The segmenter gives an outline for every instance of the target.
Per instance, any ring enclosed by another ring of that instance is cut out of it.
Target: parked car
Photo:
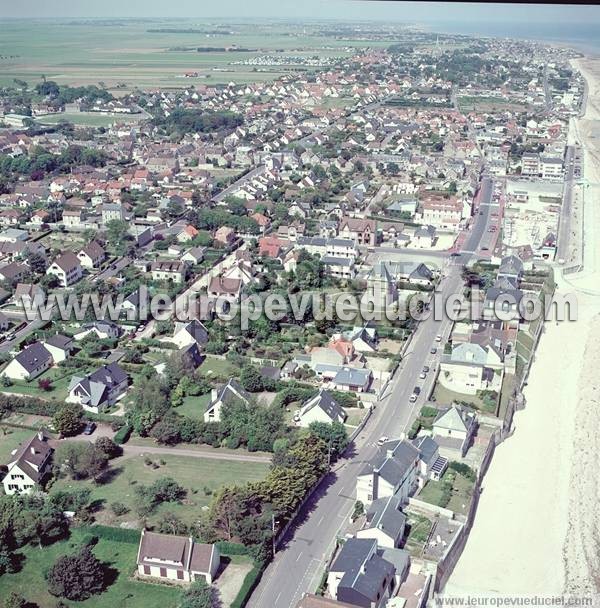
[[[437,349],[436,347],[432,347],[430,351],[430,354],[435,355],[437,353]]]
[[[94,422],[90,422],[86,424],[86,425],[83,432],[84,435],[91,435],[95,430],[97,426]]]
[[[421,391],[420,387],[415,387],[413,390],[413,392],[409,399],[410,402],[413,403],[417,400],[419,396]]]

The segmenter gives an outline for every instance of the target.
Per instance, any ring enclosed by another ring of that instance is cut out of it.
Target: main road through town
[[[315,591],[337,538],[347,523],[355,503],[355,480],[362,468],[377,452],[377,441],[381,436],[396,437],[407,431],[430,392],[439,362],[439,347],[434,355],[431,351],[438,346],[437,335],[447,338],[452,322],[445,317],[438,321],[432,310],[431,316],[420,323],[414,333],[409,347],[396,373],[381,396],[371,417],[345,457],[339,461],[321,483],[301,513],[296,524],[288,533],[275,557],[264,573],[248,604],[248,608],[293,608],[305,593]],[[480,242],[486,231],[491,207],[488,203],[493,186],[492,180],[484,177],[480,191],[481,212],[475,215],[472,229],[460,255],[447,258],[443,278],[439,286],[443,302],[462,290],[461,266],[478,253]],[[409,400],[415,386],[421,386],[420,398],[412,405]],[[431,369],[425,380],[418,379],[425,364]]]

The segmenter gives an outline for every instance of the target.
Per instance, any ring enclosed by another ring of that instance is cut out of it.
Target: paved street
[[[378,403],[373,415],[351,448],[349,453],[322,482],[312,498],[306,506],[298,524],[288,534],[275,558],[266,570],[248,604],[248,608],[289,608],[294,606],[305,592],[314,592],[323,573],[326,561],[333,549],[336,538],[346,524],[354,506],[356,477],[363,465],[373,457],[377,450],[376,442],[382,436],[397,437],[409,427],[427,398],[440,352],[432,355],[430,351],[438,333],[446,338],[451,326],[451,320],[436,321],[432,316],[417,327],[408,351],[388,388]],[[448,259],[445,276],[440,285],[443,302],[462,289],[461,268],[471,257],[471,252],[479,251],[479,243],[486,230],[491,206],[485,203],[482,208],[483,214],[475,216],[472,233],[462,255]],[[415,386],[423,386],[422,381],[425,385],[417,402],[410,405],[409,398]],[[424,365],[430,366],[429,377],[423,381],[417,380]],[[493,189],[493,180],[484,180],[485,195]]]

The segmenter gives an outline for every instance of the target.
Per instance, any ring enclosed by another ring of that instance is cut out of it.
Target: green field
[[[46,116],[40,116],[35,121],[42,124],[55,124],[66,121],[76,125],[96,127],[108,127],[115,123],[135,123],[143,119],[143,114],[126,115],[128,114],[102,114],[95,112],[77,112],[71,113],[63,112],[58,114],[53,114]]]
[[[180,592],[177,588],[137,581],[131,578],[136,566],[138,543],[120,542],[100,538],[93,550],[95,556],[117,573],[116,580],[102,593],[82,602],[64,602],[69,606],[101,608],[165,608],[176,605]],[[0,604],[13,592],[26,596],[27,601],[42,608],[54,607],[59,600],[47,592],[44,574],[54,563],[59,556],[74,553],[81,544],[85,536],[93,533],[93,529],[73,529],[69,539],[45,547],[41,550],[36,546],[25,547],[20,553],[24,556],[23,567],[18,573],[2,575],[0,586]]]
[[[117,525],[124,521],[137,521],[135,507],[137,499],[134,487],[139,484],[149,485],[161,477],[171,477],[187,490],[187,496],[182,504],[172,503],[164,503],[148,518],[155,523],[163,512],[172,512],[190,525],[196,520],[202,507],[208,505],[215,490],[225,485],[263,479],[269,468],[269,464],[208,459],[195,457],[147,454],[157,467],[145,464],[144,457],[137,455],[124,457],[112,462],[114,473],[108,483],[98,485],[91,481],[74,481],[70,479],[60,479],[53,485],[53,489],[69,487],[73,488],[85,486],[91,488],[91,500],[95,501],[100,510],[96,515],[99,520],[110,525]],[[121,502],[129,508],[130,512],[117,518],[108,507],[112,502]]]
[[[179,414],[191,418],[201,420],[203,419],[204,412],[211,398],[211,393],[207,393],[199,396],[190,396],[185,398],[183,404],[174,410]]]
[[[12,84],[15,78],[32,83],[39,82],[42,75],[61,84],[97,84],[103,81],[109,90],[126,92],[136,87],[149,88],[182,88],[194,84],[246,83],[273,80],[290,71],[294,66],[267,65],[261,66],[234,64],[246,59],[279,51],[278,56],[292,55],[347,56],[351,47],[363,47],[374,42],[337,40],[303,32],[301,27],[283,24],[238,24],[226,27],[223,34],[200,34],[153,32],[147,30],[165,28],[207,28],[206,24],[184,21],[145,20],[139,19],[108,22],[53,22],[15,21],[4,31],[0,45],[0,85]],[[204,47],[230,48],[234,46],[252,51],[202,52],[176,49]],[[185,72],[198,72],[198,77],[184,78]]]

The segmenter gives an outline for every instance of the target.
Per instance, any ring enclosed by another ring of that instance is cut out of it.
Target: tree
[[[106,468],[108,460],[108,456],[94,445],[90,443],[69,442],[58,445],[55,455],[55,461],[58,466],[64,465],[74,479],[85,479],[90,478],[97,480],[103,473]]]
[[[219,604],[215,596],[214,590],[202,580],[195,580],[182,594],[181,600],[179,604],[179,608],[216,608]]]
[[[158,522],[158,529],[160,533],[179,535],[186,535],[188,532],[188,528],[182,520],[174,514],[170,512],[165,512],[160,518]]]
[[[240,377],[241,385],[242,383],[243,388],[250,392],[259,392],[263,390],[263,379],[259,371],[255,367],[249,366],[245,366],[242,370]]]
[[[108,242],[114,245],[118,245],[124,240],[128,232],[129,227],[127,222],[123,220],[114,219],[116,220],[110,220],[106,225],[107,236]]]
[[[57,410],[53,418],[54,429],[62,436],[72,436],[77,434],[81,428],[83,411],[80,405],[76,404],[65,404]]]
[[[52,390],[52,383],[50,379],[46,378],[42,378],[38,380],[38,387],[42,390],[46,392],[48,392]]]
[[[103,564],[96,558],[89,547],[84,546],[78,554],[59,557],[48,573],[47,579],[49,592],[53,595],[76,601],[88,599],[93,595],[102,592],[105,586],[105,572]]]
[[[47,265],[46,261],[43,255],[37,252],[29,251],[28,249],[26,256],[26,260],[33,273],[41,274],[45,273]]]
[[[4,604],[4,608],[24,608],[27,606],[27,602],[25,598],[21,595],[15,592],[11,592],[9,596],[5,599]],[[207,605],[210,606],[210,604]]]
[[[99,437],[95,442],[95,446],[97,450],[106,455],[108,459],[112,459],[121,455],[124,450],[112,440],[108,437]]]
[[[346,427],[341,423],[336,421],[332,423],[320,422],[314,421],[308,427],[310,432],[321,439],[328,447],[330,451],[331,459],[334,460],[344,452],[349,442]]]

